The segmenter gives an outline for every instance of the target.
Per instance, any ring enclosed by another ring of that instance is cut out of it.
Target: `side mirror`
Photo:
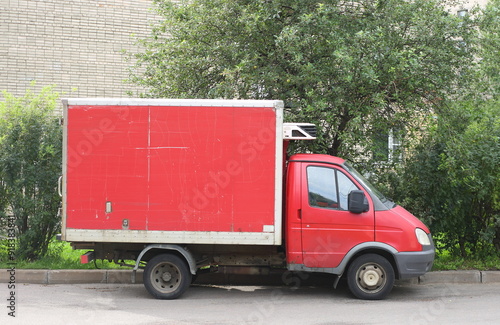
[[[354,190],[349,193],[348,198],[348,210],[353,213],[358,214],[365,212],[367,212],[369,209],[368,201],[363,191],[359,190]]]

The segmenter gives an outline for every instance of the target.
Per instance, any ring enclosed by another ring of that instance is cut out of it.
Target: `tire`
[[[385,258],[376,254],[366,254],[356,258],[349,267],[347,274],[347,278],[348,286],[352,294],[359,299],[372,300],[378,300],[383,299],[389,294],[393,287],[395,278],[395,272],[390,262]]]
[[[181,296],[188,288],[191,283],[191,279],[192,277],[187,264],[182,258],[172,254],[163,254],[155,256],[146,265],[143,276],[144,286],[151,295],[157,299],[175,299]]]

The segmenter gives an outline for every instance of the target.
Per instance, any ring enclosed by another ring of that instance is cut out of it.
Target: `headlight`
[[[416,228],[415,231],[416,237],[418,241],[421,245],[426,246],[431,245],[430,240],[427,233],[423,230],[419,228]]]

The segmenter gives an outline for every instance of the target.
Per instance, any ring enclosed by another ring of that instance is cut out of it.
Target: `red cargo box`
[[[281,219],[283,132],[282,122],[283,106],[281,101],[231,100],[110,99],[64,99],[64,139],[62,191],[63,195],[63,240],[77,242],[197,243],[204,244],[250,244],[277,245],[281,243],[282,224]]]

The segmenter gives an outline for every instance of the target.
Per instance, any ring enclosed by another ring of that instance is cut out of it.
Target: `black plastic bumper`
[[[435,247],[431,237],[431,245],[427,246],[423,246],[423,250],[418,252],[400,252],[395,254],[395,258],[399,273],[399,279],[405,279],[419,276],[424,274],[430,271],[432,267],[435,255]]]

